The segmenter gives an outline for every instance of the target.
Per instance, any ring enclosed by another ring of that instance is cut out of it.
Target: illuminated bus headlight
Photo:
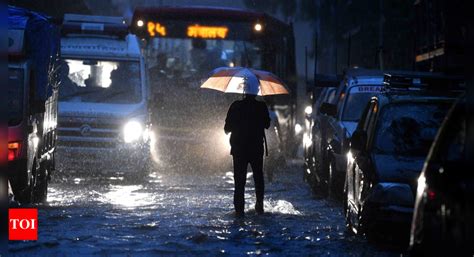
[[[141,124],[139,122],[135,121],[130,121],[124,126],[124,130],[123,132],[124,136],[124,140],[126,143],[130,143],[138,141],[143,133],[143,128]]]

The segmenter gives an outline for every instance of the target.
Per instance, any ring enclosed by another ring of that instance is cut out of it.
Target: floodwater
[[[138,181],[130,181],[127,177],[113,174],[88,174],[65,171],[55,174],[49,189],[48,204],[36,206],[39,211],[38,241],[9,242],[9,253],[14,256],[220,256],[400,256],[400,251],[370,244],[364,238],[346,233],[341,204],[315,198],[302,178],[302,169],[299,163],[289,163],[287,167],[276,172],[272,183],[266,183],[265,215],[257,215],[254,210],[255,200],[252,179],[249,174],[246,192],[246,217],[241,219],[234,218],[232,201],[233,187],[232,171],[199,170],[177,171],[171,168],[159,168]]]

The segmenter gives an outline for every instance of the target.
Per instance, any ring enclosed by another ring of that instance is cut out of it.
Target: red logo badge
[[[24,208],[22,209],[18,208],[9,209],[9,240],[37,240],[38,236],[37,232],[38,228],[37,209],[33,208]]]

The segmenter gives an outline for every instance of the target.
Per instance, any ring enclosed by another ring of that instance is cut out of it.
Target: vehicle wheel
[[[28,186],[26,187],[15,194],[14,196],[17,201],[22,204],[28,204],[32,202],[32,191],[30,186]]]
[[[335,181],[335,177],[334,179],[335,173],[335,164],[332,158],[329,164],[328,170],[327,189],[327,195],[328,199],[332,199],[334,197],[334,193],[335,186],[334,188]]]
[[[353,227],[353,225],[351,221],[351,217],[349,211],[350,209],[348,205],[348,199],[347,192],[348,194],[347,186],[345,186],[343,201],[343,207],[345,218],[345,223],[347,231],[351,234],[354,234]]]
[[[372,221],[372,215],[369,214],[370,210],[367,210],[369,209],[363,207],[359,207],[359,210],[361,210],[358,215],[358,220],[359,220],[357,228],[358,234],[364,235],[365,234],[367,238],[370,242],[374,242],[377,243],[379,238],[377,236],[377,228],[376,224]]]
[[[39,169],[37,171],[36,179],[36,183],[33,189],[32,198],[33,196],[33,202],[36,203],[42,203],[46,202],[47,198],[48,178],[50,169],[46,168],[45,164],[41,164]]]
[[[307,173],[307,169],[308,169],[307,165],[304,165],[303,172],[303,182],[309,183],[310,179],[308,174]]]
[[[22,183],[24,186],[21,188],[14,190],[14,196],[16,200],[22,204],[28,204],[32,202],[33,200],[33,190],[35,182],[35,174],[37,174],[37,169],[38,165],[36,160],[34,160],[33,163],[31,170],[31,174],[33,174],[29,177],[23,178],[24,181],[28,181],[26,183]]]
[[[322,154],[321,159],[320,168],[319,172],[321,180],[319,181],[322,183],[321,187],[325,189],[326,192],[324,193],[327,193],[327,182],[329,171],[329,153],[326,151],[325,150]]]

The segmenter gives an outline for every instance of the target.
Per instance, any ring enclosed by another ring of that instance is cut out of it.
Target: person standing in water
[[[251,166],[255,185],[256,199],[255,209],[258,214],[263,214],[264,210],[263,202],[264,198],[264,183],[263,166],[264,144],[264,129],[270,128],[270,118],[267,106],[264,102],[255,100],[258,92],[254,92],[246,86],[248,85],[244,80],[244,99],[235,101],[231,104],[226,117],[224,129],[226,134],[230,133],[231,155],[233,156],[234,176],[234,206],[237,217],[244,217],[244,211],[245,201],[244,194],[246,181],[247,169],[248,163]]]

